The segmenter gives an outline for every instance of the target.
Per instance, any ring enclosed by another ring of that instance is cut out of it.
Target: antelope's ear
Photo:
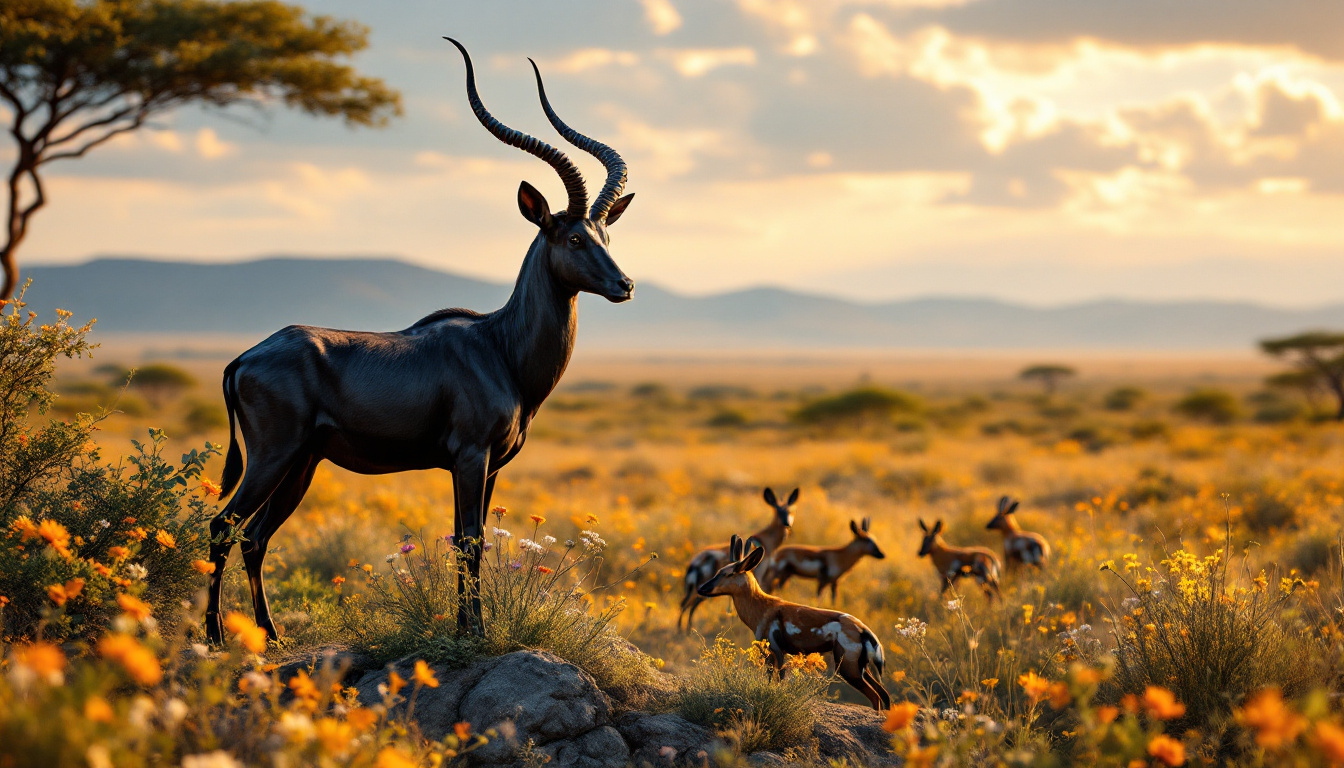
[[[864,532],[867,533],[869,532],[871,524],[871,518],[865,517],[862,521],[861,527]]]
[[[929,529],[925,522],[921,519],[918,519],[919,524],[922,531],[928,534]]]
[[[850,529],[852,533],[856,536],[860,536],[860,529],[854,520],[851,520],[849,524]]]
[[[1009,496],[1005,495],[999,499],[997,507],[999,515],[1003,513],[1005,509],[1008,505],[1010,500]]]
[[[1005,515],[1009,514],[1013,514],[1017,509],[1019,505],[1019,501],[1014,500],[1008,507],[1004,512]]]
[[[799,495],[800,489],[795,487],[788,498],[787,505],[791,506],[797,502]]]
[[[553,218],[546,200],[539,191],[524,180],[520,185],[518,193],[518,202],[520,210],[525,219],[537,226],[545,232],[549,232],[553,224]]]
[[[634,197],[633,193],[620,198],[612,205],[605,218],[606,227],[614,224],[621,216],[632,201]]]
[[[940,533],[943,528],[943,521],[938,520],[935,524],[931,532],[932,534],[936,535]]]
[[[740,569],[742,571],[749,571],[753,570],[760,564],[764,557],[765,553],[765,549],[759,545],[754,547],[744,560]]]
[[[729,555],[731,560],[736,561],[740,559],[742,555],[742,541],[739,535],[734,534],[730,541],[730,550]]]
[[[771,488],[768,487],[764,489],[763,495],[764,501],[772,506],[778,506],[776,496]]]

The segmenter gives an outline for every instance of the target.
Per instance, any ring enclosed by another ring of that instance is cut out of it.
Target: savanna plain
[[[482,592],[490,629],[482,640],[456,633],[451,477],[441,471],[360,477],[323,464],[303,504],[273,539],[265,569],[280,642],[258,637],[242,558],[235,553],[224,578],[229,646],[211,651],[200,628],[207,538],[228,430],[217,381],[227,357],[146,360],[144,350],[114,343],[82,355],[86,332],[65,320],[44,325],[9,307],[4,342],[31,366],[6,370],[0,482],[0,616],[5,640],[0,715],[3,764],[136,765],[442,765],[500,736],[463,726],[434,741],[422,736],[402,705],[456,664],[521,648],[545,648],[587,670],[603,687],[639,687],[655,676],[675,683],[653,703],[717,731],[725,748],[702,761],[729,765],[762,748],[809,761],[808,722],[826,699],[868,706],[816,658],[793,659],[777,679],[724,596],[701,605],[691,634],[677,628],[686,565],[699,550],[766,527],[773,515],[761,492],[800,489],[789,543],[840,547],[854,538],[849,523],[867,518],[885,559],[863,558],[840,580],[835,607],[862,619],[882,641],[892,708],[882,716],[894,752],[909,765],[1344,765],[1344,719],[1339,705],[1344,595],[1340,534],[1344,440],[1326,405],[1263,384],[1274,362],[1238,356],[939,355],[654,357],[638,354],[581,356],[538,416],[526,448],[497,483]],[[924,523],[942,522],[947,543],[1003,551],[1003,535],[986,527],[1001,495],[1020,500],[1018,524],[1050,542],[1044,567],[1005,567],[997,600],[964,578],[945,592],[929,558],[918,557]],[[380,704],[361,703],[317,668],[282,682],[278,665],[325,647],[353,647],[382,661],[423,658],[412,679],[390,675]],[[1037,357],[1071,365],[1078,373],[1050,389],[1017,374]],[[787,600],[832,607],[812,583],[797,578],[781,590]]]

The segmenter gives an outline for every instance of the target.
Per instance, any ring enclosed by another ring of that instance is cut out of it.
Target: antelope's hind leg
[[[486,489],[493,484],[489,482],[487,453],[480,453],[459,457],[452,471],[454,490],[455,518],[455,541],[460,542],[468,561],[468,572],[465,576],[459,572],[458,590],[457,633],[462,634],[469,632],[478,636],[485,636],[479,586],[479,577],[484,539]]]
[[[257,625],[265,629],[271,640],[278,640],[279,636],[272,619],[265,590],[263,568],[270,540],[301,503],[312,481],[319,459],[310,455],[305,455],[297,458],[267,502],[253,518],[244,533],[246,540],[242,545],[242,553],[247,572]]]

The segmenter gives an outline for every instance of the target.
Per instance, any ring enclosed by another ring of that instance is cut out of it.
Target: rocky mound
[[[672,714],[629,709],[629,701],[659,697],[607,695],[582,669],[543,651],[521,651],[476,662],[463,668],[434,667],[440,686],[418,691],[412,715],[427,738],[440,739],[451,732],[454,724],[466,720],[478,733],[493,728],[501,735],[470,756],[472,764],[482,766],[521,766],[544,755],[555,768],[622,768],[626,766],[705,766],[713,753],[730,748],[710,730]],[[882,716],[864,707],[827,703],[818,715],[812,760],[823,765],[838,759],[865,766],[896,765],[885,733],[881,730]],[[318,652],[280,668],[282,680],[300,670],[325,665],[349,665],[344,684],[358,689],[360,702],[370,706],[383,700],[378,687],[388,681],[389,668],[372,668],[368,659],[334,650]],[[749,756],[758,765],[790,765],[782,755],[763,752]],[[414,659],[406,659],[391,665],[403,678],[412,679]],[[662,675],[658,687],[665,692],[675,690],[676,680]]]

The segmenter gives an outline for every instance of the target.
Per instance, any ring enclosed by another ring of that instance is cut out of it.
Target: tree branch
[[[118,135],[138,129],[143,125],[148,116],[147,111],[136,115],[132,122],[108,131],[103,135],[86,143],[77,150],[70,150],[43,157],[40,162],[45,163],[57,160],[79,158],[92,149],[108,141]]]

